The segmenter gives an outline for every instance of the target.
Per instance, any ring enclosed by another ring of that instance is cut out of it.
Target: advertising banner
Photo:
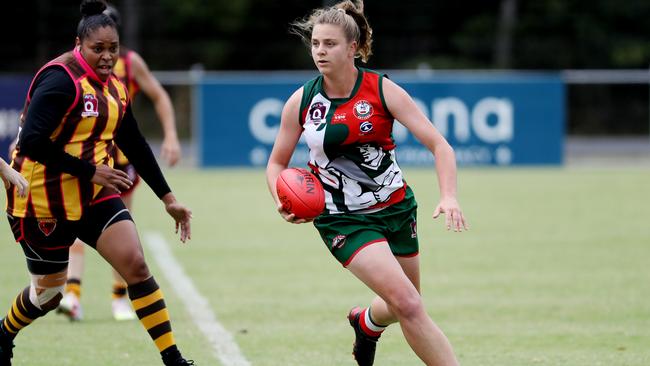
[[[23,108],[29,85],[31,79],[26,76],[0,76],[0,156],[7,161],[9,144],[16,138],[19,124],[19,118]]]
[[[536,73],[434,73],[424,76],[414,72],[395,72],[388,75],[412,96],[417,105],[447,139],[455,150],[459,165],[558,165],[562,163],[565,119],[565,86],[558,74]],[[268,74],[260,73],[257,77],[245,76],[207,77],[199,86],[197,142],[199,142],[199,161],[202,166],[265,166],[279,127],[282,105],[296,89],[315,75]],[[432,165],[433,155],[411,135],[409,131],[396,121],[393,130],[393,137],[397,145],[397,159],[401,166]],[[301,141],[294,155],[293,165],[301,165],[308,161],[308,149]]]

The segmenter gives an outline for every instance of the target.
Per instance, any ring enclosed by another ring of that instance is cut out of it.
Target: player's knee
[[[132,273],[131,275],[134,280],[133,282],[141,282],[145,280],[150,277],[151,277],[151,274],[148,268],[148,267],[144,261],[142,261],[136,266],[132,267]]]
[[[143,281],[152,276],[144,259],[144,255],[140,253],[131,257],[126,274],[123,275],[124,279],[129,283],[138,283]]]
[[[40,288],[30,291],[30,299],[32,303],[42,310],[46,312],[53,310],[57,308],[63,296],[64,288],[63,284],[59,286],[47,288]]]
[[[392,302],[391,307],[394,311],[396,316],[401,319],[410,319],[418,316],[424,309],[422,301],[420,295],[417,293],[410,293],[401,296],[397,296]]]

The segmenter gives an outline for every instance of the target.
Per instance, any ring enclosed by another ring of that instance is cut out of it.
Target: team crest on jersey
[[[373,113],[373,109],[371,104],[367,101],[365,100],[361,100],[357,102],[356,102],[353,108],[355,116],[359,119],[363,120],[367,119],[371,117]]]
[[[321,102],[316,102],[311,105],[308,113],[309,119],[310,120],[316,125],[320,124],[325,117],[326,111],[326,106]]]
[[[346,237],[347,239],[346,235],[336,235],[332,240],[332,250],[339,249],[345,245]]]
[[[46,237],[52,234],[56,227],[57,221],[57,219],[52,218],[49,218],[45,219],[38,219],[38,227],[39,229]]]
[[[96,98],[93,94],[85,94],[83,97],[83,110],[81,114],[82,117],[95,117],[99,116],[98,109],[98,102]]]

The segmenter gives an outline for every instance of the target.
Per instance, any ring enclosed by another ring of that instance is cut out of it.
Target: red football
[[[324,209],[325,203],[324,190],[319,180],[310,172],[305,169],[297,168],[287,168],[281,172],[276,182],[276,191],[284,209],[293,214],[298,218],[305,219],[312,219],[320,215]]]

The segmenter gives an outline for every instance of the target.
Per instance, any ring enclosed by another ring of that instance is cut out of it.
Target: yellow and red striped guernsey
[[[34,79],[45,69],[58,66],[64,68],[76,85],[76,97],[50,138],[56,145],[60,146],[69,154],[96,165],[103,164],[113,165],[112,153],[116,147],[113,140],[129,101],[127,89],[116,76],[112,75],[105,81],[100,80],[76,49],[62,55],[45,65],[37,74]],[[7,212],[16,217],[35,217],[39,218],[54,217],[70,220],[80,220],[84,210],[98,194],[102,187],[65,173],[49,171],[47,167],[20,153],[19,148],[14,155],[12,166],[24,176],[30,184],[28,197],[18,197],[15,187],[7,191]],[[25,117],[29,108],[32,82],[23,114]]]
[[[130,97],[132,100],[140,90],[139,85],[133,74],[132,67],[131,58],[134,52],[124,46],[120,46],[120,50],[119,57],[113,68],[113,72],[127,88]],[[117,149],[114,156],[116,165],[124,166],[130,163],[121,150]]]

